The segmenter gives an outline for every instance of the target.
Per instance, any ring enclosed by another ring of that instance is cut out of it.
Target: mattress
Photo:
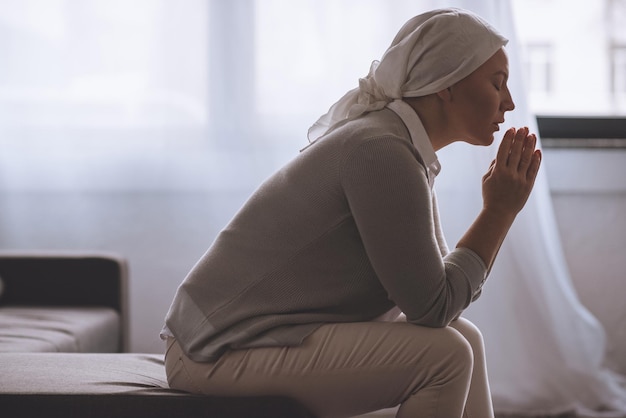
[[[119,313],[112,308],[98,307],[53,307],[1,306],[0,311],[0,352],[117,352],[120,345],[121,323]]]

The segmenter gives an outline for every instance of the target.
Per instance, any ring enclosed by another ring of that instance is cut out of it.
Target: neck
[[[409,104],[417,113],[428,135],[430,141],[435,151],[437,151],[456,141],[455,137],[450,128],[453,124],[449,123],[446,113],[443,110],[441,101],[435,93],[431,95],[414,98],[404,98],[405,102]]]

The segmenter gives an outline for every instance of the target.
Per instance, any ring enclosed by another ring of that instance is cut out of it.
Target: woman
[[[508,61],[504,50],[507,40],[475,14],[457,9],[441,9],[418,15],[404,25],[379,63],[375,60],[367,77],[335,104],[308,132],[313,144],[259,187],[194,267],[178,289],[161,336],[167,340],[166,370],[171,387],[198,393],[220,395],[287,395],[299,400],[318,416],[347,416],[399,405],[398,417],[493,417],[481,333],[460,314],[479,295],[490,267],[511,224],[528,199],[542,158],[527,128],[507,130],[496,157],[483,178],[483,209],[452,252],[441,233],[433,185],[440,168],[435,151],[457,141],[490,146],[506,112],[515,107],[507,87]]]

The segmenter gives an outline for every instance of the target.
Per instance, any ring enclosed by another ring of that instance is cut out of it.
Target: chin
[[[488,146],[493,144],[495,139],[495,132],[491,131],[486,133],[479,139],[480,141],[480,145]]]
[[[495,137],[493,132],[487,132],[487,133],[468,135],[462,141],[467,143],[471,145],[480,146],[489,146],[494,143]]]
[[[488,146],[493,144],[494,140],[494,135],[490,135],[488,139],[487,139],[483,145]]]
[[[493,144],[494,140],[495,139],[493,134],[491,135],[487,135],[482,137],[476,138],[472,138],[472,140],[467,142],[473,145],[480,146],[489,146]]]

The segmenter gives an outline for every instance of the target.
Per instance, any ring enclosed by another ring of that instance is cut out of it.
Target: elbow
[[[407,322],[417,325],[435,328],[442,328],[448,326],[454,319],[458,318],[461,313],[469,304],[471,300],[460,300],[454,297],[454,293],[446,285],[439,294],[429,303],[417,310],[403,310],[407,318]]]
[[[410,324],[431,328],[443,328],[447,326],[449,324],[439,321],[425,321],[427,322],[420,320],[409,320],[407,317],[407,322],[412,323]]]
[[[462,311],[468,307],[471,302],[473,294],[471,287],[464,277],[456,278],[453,276],[442,279],[438,287],[432,291],[421,295],[421,298],[407,298],[405,294],[399,299],[397,304],[405,314],[407,318],[407,322],[417,325],[435,328],[440,328],[448,326],[454,319],[458,318]]]
[[[443,328],[448,326],[451,322],[459,317],[462,311],[463,310],[456,310],[452,311],[444,310],[431,310],[422,315],[418,317],[410,316],[407,313],[407,322],[416,325],[423,326],[431,328]]]

